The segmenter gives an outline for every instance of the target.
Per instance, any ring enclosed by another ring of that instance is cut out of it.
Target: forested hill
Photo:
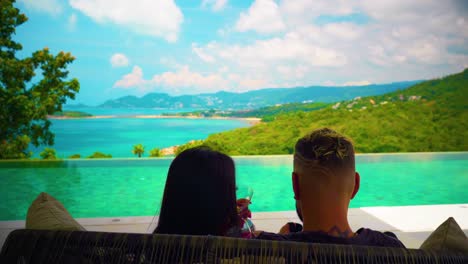
[[[118,108],[178,108],[219,109],[223,110],[230,109],[252,109],[279,104],[303,102],[334,102],[353,98],[357,96],[377,95],[386,93],[400,89],[404,89],[420,81],[409,81],[386,84],[359,86],[337,87],[329,87],[319,86],[288,88],[277,88],[263,89],[241,93],[223,92],[225,91],[209,94],[172,96],[162,93],[150,93],[142,97],[128,96],[106,101],[101,107]]]
[[[364,97],[338,103],[319,110],[308,112],[296,112],[276,116],[274,121],[257,125],[249,128],[238,129],[209,136],[203,143],[231,155],[282,154],[292,153],[294,144],[298,138],[314,129],[322,127],[330,127],[350,137],[354,140],[357,152],[364,153],[387,152],[458,151],[468,151],[468,79],[468,68],[461,73],[434,80],[422,82],[402,91],[394,92],[379,96]]]

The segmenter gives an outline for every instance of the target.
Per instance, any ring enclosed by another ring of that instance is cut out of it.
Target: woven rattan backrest
[[[234,264],[251,263],[377,263],[468,263],[468,255],[447,254],[447,253],[405,249],[353,246],[316,244],[292,242],[271,241],[205,236],[160,235],[70,231],[19,230],[15,230],[7,238],[0,254],[0,263],[142,263],[207,263]]]

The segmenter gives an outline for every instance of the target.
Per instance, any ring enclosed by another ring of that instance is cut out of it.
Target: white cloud
[[[228,2],[228,0],[203,0],[202,3],[202,7],[212,6],[211,7],[211,9],[215,12],[222,11],[226,6]]]
[[[73,31],[75,30],[77,22],[77,17],[75,13],[74,13],[70,15],[67,22],[67,26],[68,30]]]
[[[356,5],[357,1],[341,0],[293,0],[295,1],[282,0],[280,3],[280,11],[283,18],[289,29],[306,24],[312,24],[316,18],[322,15],[328,15],[339,16],[351,14],[357,10]]]
[[[431,14],[437,14],[452,12],[454,7],[453,3],[454,1],[424,0],[414,0],[410,1],[400,0],[381,0],[377,1],[371,0],[362,0],[356,5],[367,14],[378,21],[395,21],[399,22],[407,20],[412,20],[419,17]]]
[[[191,71],[188,66],[185,66],[180,69],[174,72],[165,72],[161,74],[154,75],[150,82],[153,84],[153,85],[168,89],[173,93],[179,94],[183,93],[184,94],[188,93],[190,94],[202,92],[206,92],[222,90],[228,88],[228,81],[218,74],[206,74],[204,75],[197,72]]]
[[[333,37],[340,39],[351,41],[358,38],[362,33],[362,29],[361,29],[357,26],[351,23],[330,23],[323,26],[323,32],[324,32]]]
[[[283,63],[291,63],[304,64],[312,66],[341,66],[347,63],[346,57],[337,50],[323,47],[316,45],[305,36],[296,32],[287,33],[283,38],[273,38],[265,40],[258,40],[249,45],[223,45],[216,43],[211,43],[198,49],[205,54],[209,55],[221,61],[230,61],[247,68],[253,68],[266,65],[277,65]]]
[[[196,43],[192,43],[192,51],[202,60],[206,62],[211,63],[215,61],[215,59],[211,56],[203,52],[204,51],[200,48],[198,46]]]
[[[271,0],[256,0],[250,7],[247,12],[242,12],[237,22],[235,27],[237,31],[243,32],[251,30],[256,31],[260,33],[271,33],[280,32],[285,30],[285,25],[279,11],[279,8],[275,1]]]
[[[229,67],[225,66],[223,66],[219,68],[218,71],[220,73],[227,73],[229,71]]]
[[[204,54],[212,57],[217,61],[212,65],[218,69],[222,63],[229,63],[230,70],[239,74],[255,73],[249,77],[259,79],[268,77],[267,73],[278,73],[269,79],[274,86],[289,84],[307,85],[326,82],[341,83],[357,83],[352,80],[360,79],[373,83],[429,78],[435,74],[441,75],[457,71],[464,65],[468,65],[468,56],[464,47],[468,46],[468,32],[466,26],[468,5],[455,1],[419,0],[412,1],[398,0],[384,0],[380,1],[366,0],[358,1],[336,0],[298,0],[292,1],[282,0],[277,4],[273,1],[255,1],[247,10],[243,11],[234,27],[238,31],[252,31],[275,34],[270,38],[262,37],[241,43],[231,42],[213,42],[209,45],[198,47]],[[258,8],[261,3],[269,3],[273,12],[266,12],[266,8]],[[319,24],[314,23],[318,17],[328,17],[329,21]],[[353,21],[351,14],[357,14],[367,20]],[[348,16],[346,22],[334,20],[340,16]],[[279,21],[280,28],[273,26]],[[275,14],[268,16],[264,13]]]
[[[393,1],[383,0],[378,2],[374,1],[362,0],[359,7],[373,19],[373,24],[363,28],[368,39],[364,41],[369,44],[368,57],[369,61],[381,66],[392,67],[397,66],[409,69],[412,65],[418,67],[420,72],[425,68],[444,65],[453,69],[456,65],[467,61],[466,54],[458,54],[450,53],[449,50],[452,45],[464,46],[468,45],[468,34],[461,22],[466,13],[459,9],[455,1],[416,0],[412,1]],[[358,51],[364,54],[364,49]]]
[[[228,87],[229,82],[220,75],[218,74],[203,74],[191,71],[188,66],[184,66],[174,72],[170,71],[155,75],[149,80],[144,79],[142,69],[138,66],[134,66],[132,72],[123,76],[120,80],[116,81],[113,87],[115,88],[130,89],[135,89],[140,92],[145,92],[159,89],[174,94],[186,94],[204,92],[216,91],[229,88]]]
[[[129,65],[129,60],[124,54],[120,53],[116,53],[112,55],[110,59],[110,64],[111,62],[112,67],[124,67]]]
[[[159,63],[164,66],[168,68],[175,69],[179,69],[183,67],[183,65],[179,64],[174,58],[170,57],[162,57],[159,59]]]
[[[184,19],[182,12],[173,0],[161,0],[157,1],[147,0],[136,0],[132,1],[122,0],[69,0],[71,6],[76,9],[79,10],[96,21],[102,23],[108,22],[125,27],[137,33],[152,36],[161,37],[169,42],[173,42],[177,41],[181,25]]]
[[[142,69],[138,66],[134,66],[132,72],[123,76],[120,80],[116,81],[113,87],[123,89],[134,90],[141,94],[142,93],[156,90],[166,92],[170,94],[192,94],[216,92],[222,90],[238,92],[268,87],[272,85],[267,79],[263,78],[258,79],[243,75],[228,73],[228,68],[224,67],[215,73],[203,73],[192,71],[187,64],[173,71],[168,71],[158,74],[153,75],[151,79],[144,78]]]
[[[444,51],[442,45],[438,44],[436,39],[431,40],[429,39],[421,39],[409,46],[409,47],[406,53],[411,57],[421,62],[426,63],[434,63],[436,64],[442,62],[443,58]]]
[[[24,5],[27,9],[35,11],[44,12],[49,14],[54,15],[60,14],[63,10],[63,6],[59,0],[19,0],[18,2]]]
[[[328,80],[326,81],[325,81],[321,84],[324,86],[336,86],[336,83],[332,81]]]
[[[455,6],[453,1],[415,0],[415,3],[402,0],[383,1],[369,1],[325,0],[265,1],[254,1],[249,8],[241,12],[238,21],[230,27],[222,27],[218,32],[221,38],[204,44],[192,43],[190,47],[193,56],[180,61],[169,58],[161,58],[160,62],[169,69],[165,72],[146,79],[137,71],[127,78],[135,83],[137,89],[160,89],[170,93],[189,93],[210,92],[218,90],[241,91],[264,88],[303,86],[322,84],[338,86],[361,85],[430,78],[458,71],[468,64],[468,55],[465,50],[468,45],[467,14]],[[357,23],[351,20],[337,21],[333,17],[358,13],[369,18],[367,23]],[[330,16],[330,21],[316,25],[315,20],[320,16]]]
[[[115,88],[132,89],[132,88],[143,89],[147,86],[148,82],[143,79],[143,73],[142,69],[138,66],[134,66],[132,72],[123,76],[122,79],[121,79],[116,82],[115,83],[113,87]]]
[[[257,89],[266,88],[272,87],[272,86],[267,80],[263,79],[247,79],[241,78],[238,83],[238,87],[236,91],[239,92],[244,92],[249,90],[253,90]]]
[[[287,0],[282,0],[280,6],[283,13],[288,16],[296,16],[305,17],[303,16],[315,17],[321,15],[347,15],[353,13],[356,9],[356,1],[342,0],[298,0],[291,1]]]
[[[303,79],[308,72],[310,72],[310,68],[303,65],[294,66],[280,65],[276,67],[277,72],[285,79],[294,79],[298,80]]]

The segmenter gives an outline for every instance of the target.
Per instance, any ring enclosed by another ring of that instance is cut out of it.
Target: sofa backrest
[[[440,252],[406,249],[341,245],[311,244],[306,243],[254,240],[208,236],[199,236],[135,234],[95,232],[31,230],[22,229],[13,231],[7,238],[0,254],[0,263],[390,263],[468,263],[468,255],[454,254],[448,254]]]

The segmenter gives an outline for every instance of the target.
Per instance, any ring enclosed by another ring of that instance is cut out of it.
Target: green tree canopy
[[[69,73],[66,69],[67,65],[75,59],[70,53],[60,52],[54,56],[47,48],[34,52],[30,57],[18,58],[15,53],[22,49],[22,45],[13,40],[16,28],[27,21],[27,17],[13,6],[14,0],[1,0],[0,5],[0,159],[11,158],[27,158],[31,155],[28,149],[30,142],[35,146],[44,145],[54,145],[54,134],[49,130],[51,123],[46,116],[62,110],[62,106],[68,98],[73,99],[79,90],[79,83],[77,79],[67,79]],[[35,76],[40,72],[42,76]]]
[[[132,152],[133,154],[138,156],[140,159],[142,155],[145,151],[144,146],[141,144],[136,144],[138,145],[134,145]]]
[[[179,146],[175,149],[175,154],[176,156],[185,150],[188,149],[196,147],[203,145],[204,141],[202,140],[194,140]]]
[[[94,152],[94,153],[86,158],[90,159],[94,159],[97,158],[95,159],[108,158],[112,158],[112,155],[103,153],[101,152]]]
[[[155,148],[151,150],[150,151],[150,157],[161,157],[163,156],[161,150],[159,148]]]
[[[75,154],[71,155],[67,158],[72,159],[80,159],[81,157],[81,155],[79,154]]]
[[[46,148],[40,153],[40,157],[43,159],[48,160],[53,160],[57,159],[56,154],[56,153],[55,149],[51,148]]]

